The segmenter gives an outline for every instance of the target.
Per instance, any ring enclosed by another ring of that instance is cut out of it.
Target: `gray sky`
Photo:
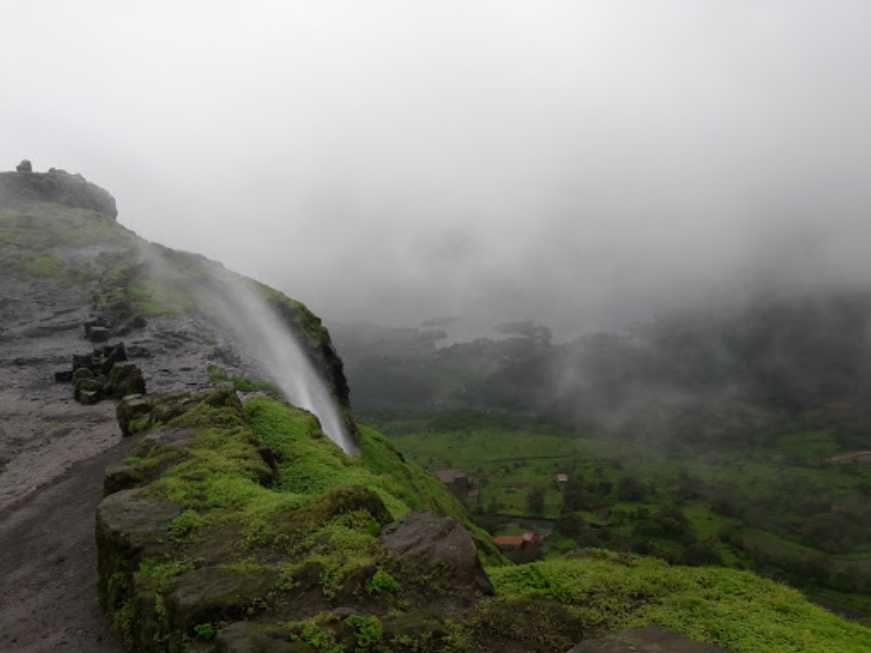
[[[723,295],[773,277],[800,286],[834,280],[871,281],[866,245],[871,199],[871,72],[869,66],[871,2],[841,0],[522,2],[198,1],[0,0],[0,154],[7,169],[27,155],[40,170],[55,166],[82,173],[117,196],[121,221],[147,238],[208,255],[297,296],[326,318],[413,324],[435,315],[464,315],[483,323],[537,317],[567,334],[646,316],[654,306]]]

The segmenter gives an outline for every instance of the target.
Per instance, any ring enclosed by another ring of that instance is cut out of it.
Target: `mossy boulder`
[[[123,435],[128,436],[150,425],[150,416],[153,406],[153,402],[146,398],[139,395],[128,395],[119,402],[116,407],[116,417]]]
[[[434,591],[441,590],[444,595],[452,599],[463,598],[467,603],[472,603],[483,595],[493,595],[493,587],[482,566],[473,540],[468,531],[450,517],[444,517],[425,512],[413,512],[389,526],[381,534],[380,541],[391,554],[391,562],[396,570],[395,574],[419,586],[430,597]]]
[[[242,403],[232,388],[222,387],[212,391],[124,398],[117,411],[124,430],[136,436],[127,459],[106,470],[105,497],[98,510],[97,542],[99,550],[101,602],[129,647],[137,651],[234,650],[317,651],[314,619],[322,636],[349,650],[370,650],[392,631],[400,638],[402,615],[418,614],[434,632],[447,633],[451,615],[483,596],[489,585],[479,559],[493,560],[488,547],[477,548],[475,542],[488,540],[437,480],[405,461],[377,434],[362,428],[360,456],[349,456],[325,437],[315,416],[270,397],[256,396]],[[386,528],[415,510],[439,513],[409,517],[415,536],[401,526]],[[429,594],[436,585],[443,597],[433,609]],[[423,546],[427,537],[444,538],[444,545]],[[415,543],[405,548],[392,546],[398,541]],[[381,617],[391,626],[382,630]],[[475,531],[474,539],[462,524]]]
[[[146,383],[142,372],[140,368],[134,364],[129,362],[120,362],[112,364],[106,389],[111,396],[118,399],[131,395],[144,395],[146,392]]]

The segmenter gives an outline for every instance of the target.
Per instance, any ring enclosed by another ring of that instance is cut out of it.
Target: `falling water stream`
[[[345,421],[337,401],[293,334],[276,313],[258,293],[239,281],[225,284],[227,291],[226,302],[231,311],[234,330],[241,338],[246,349],[265,366],[271,377],[290,403],[311,412],[319,419],[322,429],[334,443],[347,453],[356,453],[356,446],[348,431]]]

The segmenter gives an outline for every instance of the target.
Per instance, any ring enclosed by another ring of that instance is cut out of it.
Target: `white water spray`
[[[245,348],[265,366],[274,381],[290,403],[307,410],[317,416],[324,431],[332,441],[347,453],[356,453],[356,446],[348,431],[337,402],[305,353],[295,336],[263,298],[254,290],[239,280],[226,280],[227,295],[223,298],[232,312],[228,315],[230,325],[240,338]]]
[[[218,320],[225,331],[233,333],[244,351],[261,364],[289,402],[314,414],[328,437],[346,453],[353,454],[357,452],[356,444],[350,434],[337,401],[292,331],[248,280],[202,258],[203,265],[195,272],[180,270],[172,259],[161,248],[150,245],[139,249],[142,259],[148,264],[150,275],[166,286],[180,286],[193,295]]]

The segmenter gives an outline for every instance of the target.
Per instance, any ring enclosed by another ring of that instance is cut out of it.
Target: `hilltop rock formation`
[[[142,481],[118,464],[131,440],[122,439],[148,425],[153,395],[204,391],[215,386],[212,368],[219,365],[228,383],[241,379],[269,379],[263,363],[247,354],[237,335],[215,320],[205,299],[222,296],[225,280],[253,290],[280,311],[289,339],[293,333],[337,399],[347,404],[348,394],[341,363],[319,319],[302,304],[228,270],[204,257],[161,247],[143,240],[117,222],[115,201],[107,192],[77,176],[56,169],[43,174],[21,164],[16,171],[0,173],[0,440],[0,575],[11,582],[0,584],[0,650],[117,652],[108,637],[96,642],[93,635],[105,629],[92,592],[97,580],[92,516],[104,487],[102,468],[107,464],[118,473],[107,475],[106,487],[115,490]],[[270,474],[267,450],[255,451],[263,483]],[[53,489],[75,480],[77,490],[70,494]],[[121,396],[144,392],[146,383],[149,396],[130,397],[116,405]],[[40,556],[18,555],[22,551],[39,550]],[[61,548],[67,553],[59,560],[51,552]],[[93,475],[79,480],[82,469]]]
[[[115,198],[106,190],[88,181],[81,174],[71,174],[59,169],[53,168],[47,173],[33,173],[31,161],[24,159],[16,168],[16,172],[0,173],[0,207],[19,207],[25,204],[35,202],[52,202],[75,208],[92,210],[115,221],[118,213]]]

